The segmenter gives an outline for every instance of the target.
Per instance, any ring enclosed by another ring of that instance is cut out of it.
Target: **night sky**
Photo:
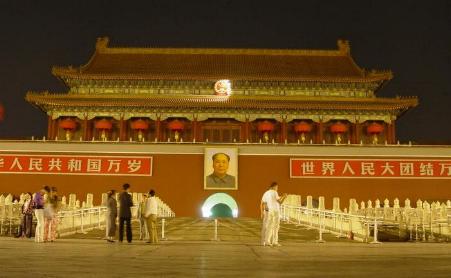
[[[272,1],[273,5],[265,5],[263,1],[172,1],[116,1],[125,3],[120,4],[109,1],[23,1],[16,0],[0,2],[0,50],[1,63],[0,86],[0,102],[4,105],[6,112],[4,121],[0,123],[0,138],[42,137],[46,133],[47,119],[43,112],[32,106],[23,99],[27,91],[67,92],[67,88],[50,73],[53,65],[72,65],[77,66],[87,63],[94,51],[96,37],[109,36],[111,46],[150,47],[269,48],[317,49],[336,49],[336,39],[348,39],[351,44],[351,53],[359,67],[370,69],[391,69],[395,77],[377,94],[382,97],[415,96],[420,97],[420,105],[407,113],[398,121],[397,132],[401,142],[411,141],[423,144],[436,143],[451,144],[451,6],[447,0],[421,1]]]

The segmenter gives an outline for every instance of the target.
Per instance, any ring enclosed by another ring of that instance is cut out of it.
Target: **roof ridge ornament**
[[[350,53],[350,44],[348,40],[339,39],[337,42],[337,43],[340,53],[349,55]]]
[[[109,37],[98,37],[96,43],[96,50],[100,52],[106,50],[108,47],[109,41]]]

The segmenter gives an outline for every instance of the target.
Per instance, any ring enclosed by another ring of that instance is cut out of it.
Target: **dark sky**
[[[25,93],[29,90],[37,91],[66,92],[67,88],[51,74],[51,66],[56,65],[71,65],[78,66],[86,63],[93,53],[96,37],[109,36],[111,45],[121,46],[198,47],[336,49],[337,38],[350,40],[352,55],[359,66],[368,69],[392,69],[395,77],[377,95],[386,97],[403,96],[419,96],[420,105],[403,116],[398,122],[397,130],[399,139],[405,142],[409,140],[421,143],[451,143],[451,5],[447,0],[419,1],[268,1],[275,4],[266,5],[264,1],[212,1],[149,1],[14,1],[0,1],[0,55],[1,61],[0,88],[0,102],[4,104],[6,112],[5,119],[0,125],[0,137],[44,136],[47,130],[45,114],[33,107],[24,100]]]

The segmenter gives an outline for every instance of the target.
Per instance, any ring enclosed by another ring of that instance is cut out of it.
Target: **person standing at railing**
[[[52,187],[46,199],[47,200],[44,206],[44,242],[48,241],[53,242],[56,238],[57,233],[58,213],[57,215],[59,203],[57,192],[57,187]]]
[[[124,191],[120,194],[119,199],[120,206],[119,211],[119,242],[123,243],[122,242],[123,240],[124,228],[124,222],[126,225],[126,235],[128,243],[132,242],[131,216],[131,207],[133,207],[133,204],[132,197],[129,193],[129,191],[130,185],[126,183],[122,186]]]
[[[147,221],[145,216],[146,210],[146,205],[148,197],[148,193],[144,193],[141,202],[139,202],[137,210],[137,217],[139,218],[140,230],[140,240],[147,239],[148,241],[149,237],[149,234],[147,225]]]
[[[275,246],[280,246],[278,239],[278,235],[280,224],[280,204],[284,201],[287,196],[287,193],[280,197],[278,194],[278,185],[276,181],[270,184],[270,189],[265,192],[263,196],[262,200],[264,204],[268,209],[268,218],[266,222],[267,224],[265,230],[266,235],[265,236],[265,240],[264,245]]]
[[[50,187],[46,186],[44,186],[40,191],[36,192],[33,201],[34,207],[34,211],[37,221],[37,223],[35,233],[35,242],[44,242],[44,209],[45,199],[44,201],[45,196],[49,194],[50,190]]]
[[[31,238],[32,232],[33,209],[33,207],[32,192],[27,192],[25,195],[24,199],[24,203],[22,206],[21,211],[22,215],[22,219],[20,227],[19,232],[16,236],[17,237],[24,237]]]
[[[149,232],[149,239],[146,243],[158,243],[157,227],[158,205],[157,197],[155,195],[155,191],[150,189],[149,193],[149,197],[147,200],[146,206],[145,215],[147,221],[147,225]]]
[[[116,231],[117,208],[117,202],[115,198],[115,195],[116,191],[114,190],[109,190],[107,194],[107,200],[106,205],[107,209],[106,220],[106,231],[107,241],[113,243]]]

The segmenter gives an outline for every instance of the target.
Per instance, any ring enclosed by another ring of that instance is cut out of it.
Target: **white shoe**
[[[282,245],[278,243],[275,243],[271,246],[279,247],[283,246]]]

